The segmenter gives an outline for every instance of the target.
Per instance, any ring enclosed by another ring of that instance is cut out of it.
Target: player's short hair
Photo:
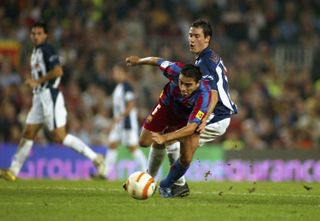
[[[48,30],[47,25],[45,22],[41,21],[38,21],[34,23],[31,27],[31,29],[36,28],[42,28],[43,29],[45,34],[48,34]]]
[[[212,37],[212,28],[209,22],[205,19],[199,19],[195,21],[191,24],[191,27],[200,28],[202,28],[203,29],[204,37],[206,37],[210,36],[210,40]]]
[[[186,64],[181,70],[181,74],[185,76],[185,77],[189,77],[194,79],[197,83],[198,82],[202,79],[202,74],[199,67],[196,66],[192,64]]]

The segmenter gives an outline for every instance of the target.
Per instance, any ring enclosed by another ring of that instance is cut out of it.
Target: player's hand
[[[112,125],[111,123],[112,127],[117,124],[124,119],[123,118],[122,116],[117,116],[119,117],[115,117],[112,121]]]
[[[162,135],[161,135],[158,133],[151,132],[152,136],[152,140],[158,144],[164,144],[166,141],[165,137]]]
[[[140,59],[140,57],[136,56],[130,56],[126,58],[126,62],[127,66],[133,66],[137,65]]]
[[[199,126],[197,127],[196,132],[200,134],[201,133],[205,130],[206,124],[206,120],[203,120]]]
[[[25,82],[26,85],[32,88],[33,88],[39,85],[39,82],[37,80],[33,79],[29,78],[31,79],[27,79]]]

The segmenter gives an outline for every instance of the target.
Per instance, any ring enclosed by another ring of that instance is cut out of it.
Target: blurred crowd
[[[0,53],[0,142],[17,143],[21,135],[27,113],[32,103],[32,92],[22,84],[25,77],[30,74],[29,63],[32,47],[29,38],[30,26],[36,21],[41,19],[47,22],[49,29],[49,42],[55,46],[61,58],[65,72],[62,82],[62,88],[68,110],[69,130],[91,145],[106,145],[112,117],[111,108],[111,94],[115,85],[111,75],[114,63],[123,62],[128,55],[156,56],[193,63],[194,58],[188,49],[188,34],[189,26],[196,18],[204,18],[210,21],[213,27],[213,35],[212,48],[220,54],[228,70],[228,74],[231,96],[239,108],[239,113],[232,118],[232,122],[226,134],[216,142],[227,149],[240,149],[244,148],[259,149],[314,149],[319,147],[320,135],[320,73],[316,65],[320,63],[319,37],[320,29],[320,0],[295,0],[242,0],[166,0],[162,1],[150,0],[122,0],[114,1],[92,0],[2,0],[0,4],[0,41],[11,39],[21,44],[19,62],[14,62],[11,57]],[[161,89],[166,81],[157,69],[146,67],[136,67],[129,69],[129,80],[136,88],[140,122],[156,102]],[[49,142],[46,130],[36,138],[38,143]]]

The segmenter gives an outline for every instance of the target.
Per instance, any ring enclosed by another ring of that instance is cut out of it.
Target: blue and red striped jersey
[[[199,88],[195,91],[188,97],[183,97],[180,90],[179,85],[179,76],[184,64],[180,62],[172,62],[165,60],[160,59],[158,64],[163,72],[164,76],[168,78],[169,82],[165,86],[162,91],[159,99],[159,103],[166,106],[172,110],[174,115],[180,118],[184,119],[188,119],[188,123],[195,123],[200,124],[207,112],[211,97],[210,88],[206,81],[201,80],[200,83]]]

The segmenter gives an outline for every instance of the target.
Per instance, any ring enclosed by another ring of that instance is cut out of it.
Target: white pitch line
[[[62,190],[83,191],[90,191],[111,192],[124,192],[124,191],[121,187],[117,188],[106,188],[96,187],[98,188],[92,187],[65,187],[61,186],[49,187],[26,187],[20,188],[9,186],[4,188],[0,187],[0,190],[10,189],[23,190]],[[223,196],[231,195],[238,196],[249,196],[251,195],[260,196],[287,197],[294,197],[301,198],[299,197],[310,198],[319,198],[320,200],[320,195],[306,194],[292,194],[266,193],[256,192],[250,193],[246,192],[240,193],[242,192],[237,192],[225,191],[224,193],[223,191]],[[214,194],[219,194],[219,191],[205,192],[195,191],[191,191],[191,194],[203,195]]]

